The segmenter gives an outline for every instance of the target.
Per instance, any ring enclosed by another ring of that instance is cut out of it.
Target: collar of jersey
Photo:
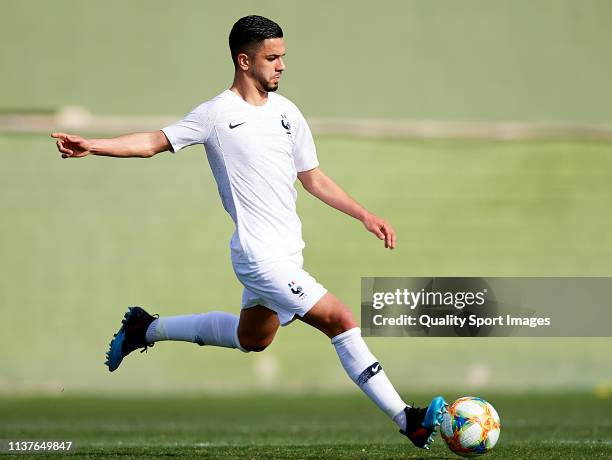
[[[235,98],[242,102],[242,104],[253,109],[254,110],[262,110],[268,108],[270,105],[272,96],[273,93],[269,92],[268,93],[268,99],[264,105],[258,106],[251,104],[246,101],[240,96],[229,89],[225,91],[228,92]]]

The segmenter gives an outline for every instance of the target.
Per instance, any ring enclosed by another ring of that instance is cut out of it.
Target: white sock
[[[146,343],[151,343],[168,340],[193,342],[202,345],[208,345],[231,348],[236,348],[245,351],[240,345],[237,332],[239,320],[239,316],[224,312],[208,312],[210,313],[165,317],[161,317],[153,321],[149,326],[146,333]]]
[[[368,348],[361,336],[360,328],[353,328],[334,337],[331,342],[335,347],[341,362],[348,375],[376,405],[388,415],[402,429],[406,429],[406,420],[404,410],[406,405],[396,391],[379,364]]]

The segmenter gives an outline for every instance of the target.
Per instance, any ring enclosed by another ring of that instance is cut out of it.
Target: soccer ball
[[[440,428],[441,436],[452,451],[458,455],[467,457],[481,455],[491,450],[497,442],[500,434],[500,418],[493,406],[483,399],[476,397],[463,397],[458,399],[449,406]]]

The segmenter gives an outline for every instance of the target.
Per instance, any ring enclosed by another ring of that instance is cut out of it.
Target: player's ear
[[[250,60],[249,56],[245,53],[239,53],[236,58],[238,67],[244,71],[248,70],[250,66]]]

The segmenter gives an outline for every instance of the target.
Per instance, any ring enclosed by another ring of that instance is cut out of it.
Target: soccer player
[[[295,105],[275,92],[285,69],[283,31],[277,23],[260,16],[246,16],[235,22],[229,36],[229,44],[235,71],[232,87],[199,106],[176,123],[156,132],[130,134],[110,139],[88,139],[63,133],[52,133],[63,158],[77,158],[93,155],[116,157],[150,157],[164,151],[176,152],[190,145],[203,144],[224,206],[237,227],[230,242],[232,264],[237,277],[244,286],[240,317],[223,311],[180,316],[155,317],[139,307],[131,307],[124,317],[121,328],[111,341],[106,363],[110,371],[115,371],[127,355],[138,348],[146,348],[159,341],[187,341],[201,345],[234,348],[246,352],[261,352],[272,342],[279,327],[287,325],[297,318],[321,331],[329,337],[347,374],[371,400],[393,420],[404,434],[418,447],[428,448],[447,404],[442,397],[436,397],[424,409],[408,406],[398,394],[364,341],[351,310],[303,269],[301,223],[296,212],[296,177],[307,191],[328,205],[357,219],[390,249],[396,246],[396,235],[390,224],[362,207],[320,169],[311,132],[303,116]]]

